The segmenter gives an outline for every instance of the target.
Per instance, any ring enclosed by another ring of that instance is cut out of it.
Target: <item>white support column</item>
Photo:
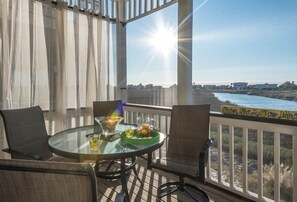
[[[178,83],[177,89],[178,97],[178,104],[192,104],[192,33],[193,19],[192,15],[193,9],[193,0],[179,0],[178,3],[178,70],[177,74],[178,79],[177,83]]]
[[[126,91],[127,85],[127,61],[126,56],[127,58],[126,45],[126,25],[117,21],[116,28],[116,42],[117,52],[116,50],[117,56],[117,85],[115,90],[116,92],[115,99],[120,99],[127,100],[127,89]],[[125,1],[119,0],[117,2],[117,13],[118,19],[124,20],[125,18]]]

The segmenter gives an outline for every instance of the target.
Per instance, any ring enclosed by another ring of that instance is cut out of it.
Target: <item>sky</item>
[[[223,85],[235,82],[246,82],[250,84],[261,83],[275,83],[280,84],[286,81],[297,81],[297,0],[206,0],[193,0],[194,4],[193,13],[193,83],[205,85],[210,84]],[[178,4],[174,5],[143,18],[127,24],[127,64],[128,84],[149,84],[169,86],[177,83],[177,14]]]

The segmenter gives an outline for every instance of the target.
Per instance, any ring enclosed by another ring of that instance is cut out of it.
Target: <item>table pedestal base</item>
[[[102,161],[96,162],[95,166],[94,167],[96,174],[97,177],[99,178],[111,180],[117,179],[121,179],[122,189],[122,191],[125,195],[125,201],[130,201],[129,198],[128,190],[127,186],[127,182],[126,178],[132,169],[139,182],[143,185],[143,183],[140,179],[137,172],[135,167],[136,163],[136,157],[132,157],[130,162],[126,162],[125,158],[118,160],[106,161]],[[100,171],[100,167],[107,162],[108,165],[104,171]],[[110,171],[111,167],[112,168],[117,166],[117,170]]]

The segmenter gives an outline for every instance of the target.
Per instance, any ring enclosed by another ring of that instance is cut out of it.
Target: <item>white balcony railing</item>
[[[297,164],[295,160],[297,157],[297,128],[296,123],[276,120],[274,123],[261,120],[246,120],[235,118],[229,118],[219,113],[211,113],[210,122],[210,135],[214,142],[212,147],[209,152],[209,162],[207,168],[207,182],[208,182],[252,200],[261,201],[297,201],[297,176],[292,174],[297,172]],[[125,108],[125,118],[126,122],[136,124],[138,116],[154,118],[160,131],[169,134],[171,108],[142,105],[128,104]],[[166,143],[164,146],[156,155],[162,155],[166,150]],[[289,166],[285,167],[286,162],[291,162]]]

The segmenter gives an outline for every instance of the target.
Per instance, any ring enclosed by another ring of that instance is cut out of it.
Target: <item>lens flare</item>
[[[174,29],[170,27],[163,26],[161,27],[160,27],[154,32],[149,40],[149,44],[155,49],[153,50],[163,55],[167,55],[176,50],[177,44],[177,37],[176,33]]]

